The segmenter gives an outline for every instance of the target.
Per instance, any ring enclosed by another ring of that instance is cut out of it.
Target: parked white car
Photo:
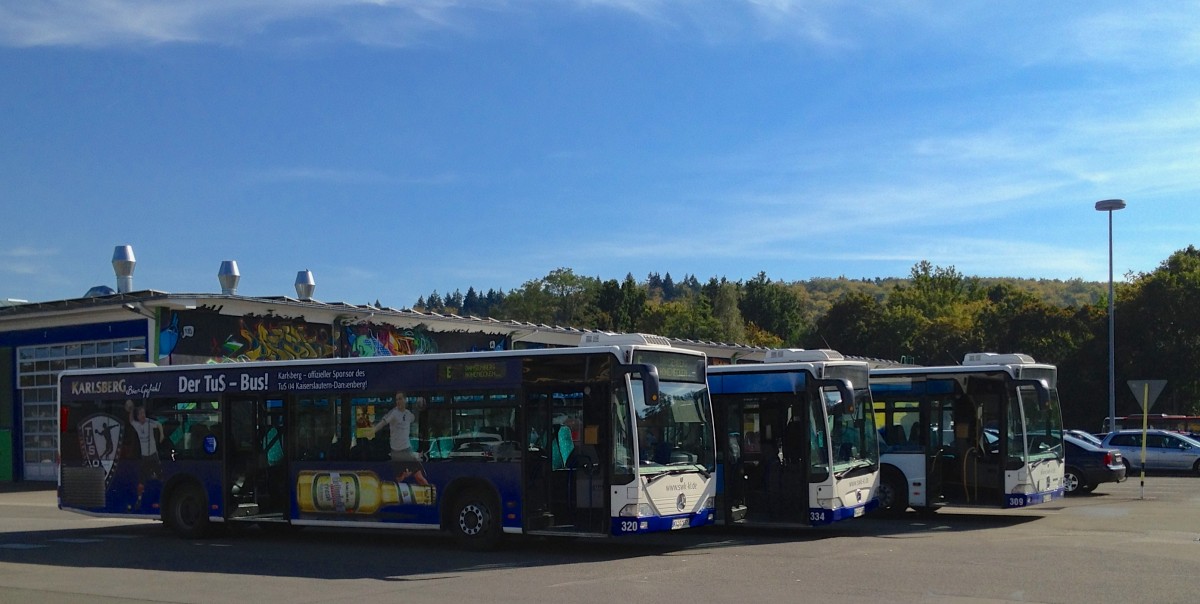
[[[1200,474],[1200,442],[1180,433],[1157,429],[1146,431],[1145,462],[1145,469],[1152,470],[1190,471]],[[1142,448],[1142,430],[1120,430],[1104,436],[1102,443],[1104,447],[1120,450],[1128,467],[1132,470],[1141,470]]]

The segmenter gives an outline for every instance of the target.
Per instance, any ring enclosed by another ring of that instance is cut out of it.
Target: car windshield
[[[1064,434],[1064,441],[1085,450],[1093,450],[1101,447],[1102,445],[1098,440],[1094,442],[1069,432],[1069,433]]]
[[[1183,434],[1178,434],[1175,436],[1185,443],[1193,447],[1200,448],[1200,441]]]
[[[1100,446],[1102,444],[1102,440],[1098,437],[1090,433],[1080,430],[1070,430],[1065,433],[1066,436],[1074,437],[1073,438],[1087,442],[1096,446]]]

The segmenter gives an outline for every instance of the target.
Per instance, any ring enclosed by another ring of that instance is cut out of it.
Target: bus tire
[[[475,550],[488,550],[496,548],[499,544],[502,534],[498,509],[493,497],[484,491],[475,488],[466,492],[456,499],[450,522],[450,528],[456,539],[468,548]]]
[[[1200,459],[1198,459],[1194,464],[1192,469],[1194,473],[1200,475]]]
[[[906,511],[908,506],[907,491],[907,482],[901,473],[889,467],[882,470],[877,497],[879,503],[878,510],[881,514],[891,516],[899,515]]]
[[[202,488],[197,483],[190,482],[179,485],[172,490],[163,514],[165,523],[179,536],[185,538],[199,538],[208,533],[209,527],[207,496]]]

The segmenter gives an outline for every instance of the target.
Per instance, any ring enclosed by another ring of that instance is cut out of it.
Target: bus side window
[[[451,420],[450,409],[444,407],[438,408],[427,408],[423,414],[424,434],[427,444],[423,449],[429,460],[449,459],[453,444],[450,427]]]

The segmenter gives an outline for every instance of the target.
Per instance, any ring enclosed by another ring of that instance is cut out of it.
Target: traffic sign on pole
[[[1128,383],[1143,411],[1143,422],[1142,426],[1140,466],[1141,470],[1141,489],[1140,500],[1144,498],[1146,455],[1148,423],[1148,412],[1165,386],[1167,380],[1129,380]]]
[[[1167,380],[1128,380],[1128,384],[1142,409],[1148,411],[1153,405],[1157,398],[1165,387]]]

